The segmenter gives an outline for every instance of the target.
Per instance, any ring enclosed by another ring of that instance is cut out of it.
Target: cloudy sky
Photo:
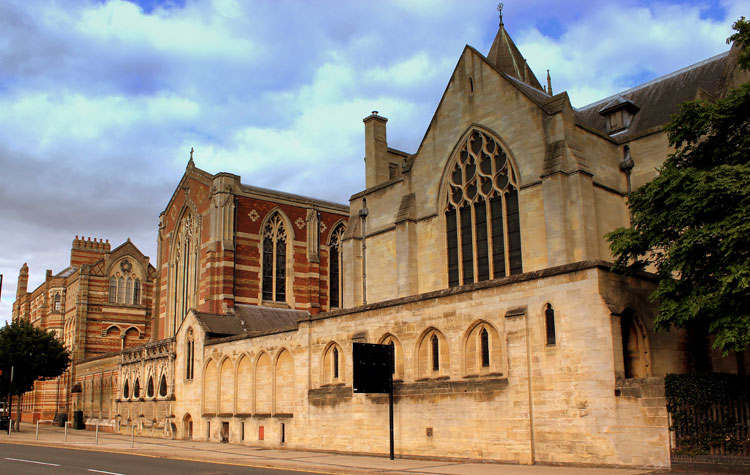
[[[497,0],[340,0],[336,1],[282,0],[57,0],[1,0],[0,5],[0,273],[4,274],[0,321],[10,318],[19,268],[27,261],[31,270],[29,290],[41,284],[46,268],[56,273],[68,265],[70,245],[76,234],[108,239],[115,247],[129,237],[146,255],[155,256],[158,219],[183,172],[192,146],[197,166],[212,173],[226,171],[241,175],[244,183],[342,202],[364,187],[364,144],[362,119],[374,109],[389,118],[388,145],[411,153],[416,150],[465,43],[486,54],[498,28]],[[750,0],[587,1],[507,0],[503,13],[506,27],[542,83],[550,68],[555,92],[567,90],[575,106],[581,106],[727,50],[732,21],[750,13]]]

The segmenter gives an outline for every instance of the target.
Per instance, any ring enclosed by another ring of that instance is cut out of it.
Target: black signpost
[[[353,343],[353,393],[374,393],[389,394],[389,420],[390,442],[390,459],[394,460],[394,433],[393,410],[393,383],[394,361],[394,347],[390,345],[359,343]]]

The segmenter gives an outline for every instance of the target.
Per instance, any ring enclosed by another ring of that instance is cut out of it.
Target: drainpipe
[[[366,292],[366,218],[369,212],[366,203],[366,198],[363,198],[363,206],[361,210],[360,208],[359,214],[362,224],[362,283],[363,301],[363,305],[367,305]]]
[[[620,169],[624,172],[626,176],[627,190],[627,194],[628,200],[630,196],[632,191],[631,178],[631,172],[634,167],[634,162],[631,156],[630,149],[629,145],[625,145],[623,149],[624,153],[623,159],[620,161],[619,165]],[[632,213],[629,213],[630,221],[631,226],[632,224]]]

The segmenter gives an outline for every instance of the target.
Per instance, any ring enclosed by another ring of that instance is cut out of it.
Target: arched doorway
[[[650,354],[648,340],[646,330],[644,325],[631,309],[627,309],[622,313],[621,320],[621,328],[624,371],[625,378],[644,378],[651,376],[650,367]]]
[[[191,415],[188,413],[186,413],[183,419],[183,439],[193,439],[193,421]]]

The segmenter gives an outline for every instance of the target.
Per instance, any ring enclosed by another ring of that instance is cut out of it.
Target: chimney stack
[[[365,126],[365,155],[366,177],[366,188],[370,188],[386,181],[389,179],[389,164],[386,135],[386,124],[388,119],[378,115],[378,111],[372,111],[371,115],[363,119]]]

